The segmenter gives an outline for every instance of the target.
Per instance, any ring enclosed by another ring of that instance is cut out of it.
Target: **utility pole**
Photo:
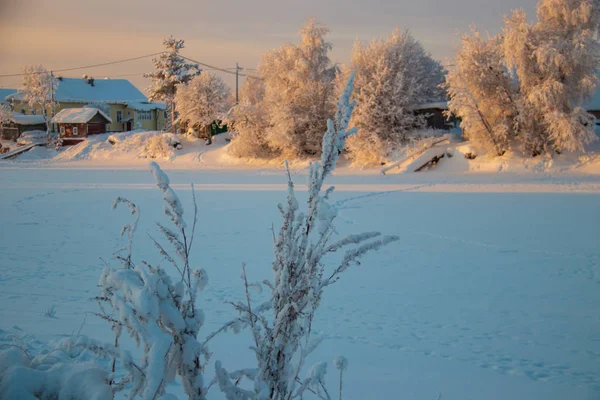
[[[239,70],[240,68],[237,62],[236,63],[236,106],[239,102]]]
[[[51,88],[51,118],[53,118],[55,113],[54,94],[54,76],[53,71],[50,71],[51,75],[50,90]],[[52,124],[52,129],[53,133],[55,131],[54,126],[54,124]]]

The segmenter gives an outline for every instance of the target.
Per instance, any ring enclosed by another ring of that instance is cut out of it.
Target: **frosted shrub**
[[[266,135],[269,124],[268,116],[263,103],[264,93],[264,84],[262,80],[256,79],[247,79],[240,93],[240,102],[232,109],[226,122],[233,129],[231,144],[228,151],[233,155],[239,157],[266,158],[270,158],[278,154],[274,148],[270,146]]]
[[[304,377],[306,357],[318,346],[319,340],[311,337],[312,324],[325,288],[338,280],[340,276],[350,265],[359,264],[359,259],[366,253],[394,241],[398,237],[382,237],[377,231],[348,236],[335,242],[332,237],[336,232],[333,223],[337,214],[337,208],[328,201],[334,187],[323,190],[324,181],[335,168],[339,153],[344,147],[345,139],[356,130],[346,130],[355,105],[350,99],[354,77],[351,73],[345,90],[340,98],[334,120],[327,120],[327,130],[322,140],[322,150],[321,161],[311,164],[309,175],[307,209],[303,213],[295,195],[294,184],[288,169],[288,191],[286,203],[278,205],[283,219],[278,233],[274,233],[274,243],[273,280],[260,283],[249,283],[244,264],[242,277],[246,291],[246,301],[233,304],[240,316],[240,322],[251,331],[253,342],[253,349],[257,362],[256,368],[228,373],[220,362],[215,363],[220,387],[229,400],[237,399],[286,400],[301,398],[309,392],[324,400],[330,398],[324,383],[326,363],[318,363],[308,369]],[[265,286],[270,292],[270,298],[262,304],[254,304],[249,293],[252,288]],[[347,249],[338,265],[328,269],[322,260],[325,255]],[[237,385],[244,376],[254,382],[253,390],[242,389]],[[338,358],[337,367],[341,370],[346,367],[346,362]]]
[[[183,218],[184,210],[178,197],[170,186],[169,179],[156,163],[151,163],[150,167],[156,183],[163,195],[164,213],[170,221],[170,226],[157,222],[158,230],[172,249],[168,250],[158,240],[151,238],[162,257],[166,260],[175,274],[175,279],[159,265],[153,265],[144,261],[137,263],[132,256],[133,240],[139,218],[139,209],[135,204],[124,198],[116,198],[113,208],[124,204],[133,216],[133,220],[122,228],[121,234],[127,236],[127,245],[117,252],[117,259],[121,261],[121,267],[106,266],[102,272],[99,284],[102,293],[97,297],[101,310],[99,316],[110,324],[115,334],[114,344],[105,344],[84,337],[72,338],[63,343],[63,347],[70,349],[85,349],[111,361],[111,374],[108,380],[114,392],[127,391],[128,398],[157,399],[164,394],[165,388],[179,376],[188,399],[198,400],[205,399],[208,390],[203,377],[204,369],[210,355],[206,343],[198,340],[198,334],[204,323],[204,312],[196,306],[197,293],[203,290],[208,280],[206,270],[191,267],[189,257],[193,245],[198,208],[194,208],[193,225],[189,228]],[[128,335],[142,350],[139,360],[135,360],[132,354],[119,347],[121,336]],[[119,380],[114,376],[118,364],[125,372],[125,376]]]
[[[167,159],[173,156],[174,151],[173,150],[174,148],[171,142],[170,138],[168,134],[164,135],[156,135],[149,138],[146,142],[144,146],[144,155],[149,158]]]

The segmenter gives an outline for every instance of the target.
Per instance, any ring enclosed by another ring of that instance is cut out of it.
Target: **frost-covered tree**
[[[373,41],[366,46],[357,40],[352,51],[351,64],[347,71],[356,70],[356,79],[354,95],[357,105],[351,123],[358,127],[358,134],[348,140],[349,155],[356,162],[363,164],[374,164],[384,160],[395,147],[407,141],[412,131],[425,125],[425,116],[415,114],[414,109],[417,105],[427,102],[445,100],[445,94],[439,86],[444,82],[444,71],[441,65],[430,56],[419,42],[407,31],[396,29],[386,38]],[[338,82],[344,84],[348,73],[339,75]]]
[[[239,103],[231,109],[226,121],[232,133],[232,138],[229,150],[233,155],[238,157],[269,158],[277,154],[276,150],[270,145],[266,133],[269,127],[269,118],[263,102],[264,94],[264,83],[263,79],[248,78],[241,90],[240,95]]]
[[[596,0],[540,0],[537,6],[537,24],[528,23],[524,11],[515,11],[506,20],[504,50],[508,67],[515,72],[520,84],[519,121],[522,125],[520,138],[524,151],[532,155],[554,152],[581,150],[585,144],[596,139],[593,127],[593,117],[581,107],[584,101],[593,94],[598,82],[597,72],[600,68],[600,46],[598,42],[598,34],[600,27],[600,3]]]
[[[58,79],[54,78],[50,72],[40,65],[27,65],[22,69],[23,75],[21,89],[24,100],[32,110],[38,111],[44,118],[48,136],[50,135],[50,120],[47,113],[52,110],[57,104],[53,99],[53,95],[58,87],[59,83]]]
[[[170,116],[167,121],[167,129],[175,133],[175,109],[176,105],[174,101],[178,86],[189,82],[196,76],[200,74],[199,64],[189,63],[179,54],[180,50],[184,48],[184,40],[179,40],[171,36],[163,41],[166,50],[153,60],[155,71],[144,75],[144,77],[152,79],[152,84],[147,89],[149,101],[153,101],[158,100],[165,101],[170,112]]]
[[[300,31],[300,43],[296,45],[286,44],[263,55],[257,72],[264,80],[264,109],[267,114],[268,124],[266,132],[270,145],[290,157],[299,157],[320,154],[322,134],[326,129],[326,119],[334,113],[333,84],[336,69],[330,61],[328,54],[333,46],[324,39],[329,30],[311,17]]]
[[[338,109],[333,120],[327,120],[327,130],[322,140],[321,161],[311,163],[308,186],[308,198],[305,212],[301,211],[295,193],[294,186],[288,169],[288,193],[286,203],[278,205],[283,219],[278,233],[273,232],[274,242],[273,281],[263,281],[264,286],[272,293],[268,301],[254,305],[249,293],[251,288],[263,286],[259,283],[249,283],[244,265],[242,277],[246,291],[246,301],[233,303],[240,314],[240,321],[251,330],[253,341],[253,346],[258,368],[241,370],[228,373],[220,363],[216,362],[216,372],[220,387],[229,400],[237,399],[280,400],[302,399],[309,391],[322,399],[331,398],[324,384],[326,363],[318,363],[303,374],[307,356],[318,346],[320,340],[312,338],[312,323],[326,287],[338,281],[339,277],[350,265],[359,264],[359,259],[366,253],[377,249],[397,239],[397,237],[382,237],[378,231],[349,236],[338,240],[333,240],[336,231],[333,223],[337,215],[337,208],[328,201],[334,187],[323,190],[324,181],[336,167],[338,156],[344,147],[346,139],[357,131],[347,129],[355,103],[350,101],[353,78],[352,74],[338,104]],[[347,250],[335,268],[327,268],[323,257],[341,250]],[[254,382],[253,390],[243,389],[237,385],[244,376]],[[336,366],[342,371],[347,365],[345,359],[337,359]]]
[[[461,47],[455,57],[455,68],[449,71],[446,80],[446,86],[450,99],[448,104],[450,113],[462,118],[461,124],[465,136],[485,150],[491,151],[497,155],[502,155],[509,148],[510,142],[516,136],[517,122],[517,108],[516,101],[518,93],[505,65],[501,36],[484,39],[474,27],[470,34],[461,35]]]
[[[188,84],[182,85],[178,88],[175,100],[177,105],[178,117],[177,122],[186,122],[189,127],[193,127],[200,132],[203,131],[210,145],[211,141],[210,125],[217,120],[222,120],[224,115],[231,106],[231,90],[221,78],[211,73],[205,72],[191,79]]]

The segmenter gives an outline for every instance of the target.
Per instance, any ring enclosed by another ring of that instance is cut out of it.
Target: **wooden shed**
[[[83,108],[69,108],[61,110],[52,120],[52,123],[56,124],[58,128],[59,134],[63,139],[63,144],[76,144],[83,140],[89,135],[105,133],[107,124],[112,123],[112,119],[99,109],[88,107]]]
[[[424,115],[426,119],[426,123],[428,128],[444,130],[450,130],[458,126],[458,123],[454,115],[449,118],[444,115],[444,112],[448,110],[447,102],[434,102],[432,103],[426,103],[418,105],[413,111],[418,115]]]
[[[17,112],[13,112],[9,123],[2,126],[0,137],[5,140],[11,140],[15,141],[20,137],[23,132],[37,130],[42,131],[46,131],[46,126],[44,118],[42,115],[25,115]]]

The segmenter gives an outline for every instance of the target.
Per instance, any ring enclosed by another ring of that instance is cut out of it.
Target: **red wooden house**
[[[57,124],[60,136],[63,138],[63,144],[76,144],[83,140],[89,135],[105,133],[107,124],[112,122],[111,118],[102,111],[98,109],[85,107],[86,108],[67,108],[62,110],[52,118],[52,123]]]

